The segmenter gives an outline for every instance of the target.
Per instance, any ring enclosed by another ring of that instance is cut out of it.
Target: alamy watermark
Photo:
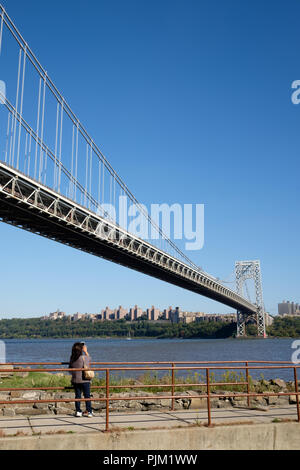
[[[294,80],[292,83],[291,88],[294,90],[291,96],[291,100],[293,104],[298,105],[300,102],[300,80]]]
[[[292,343],[291,348],[294,349],[296,350],[292,353],[291,360],[294,364],[300,364],[300,340],[294,340]]]
[[[4,342],[5,341],[0,341],[0,364],[5,364],[6,362],[6,346]]]
[[[143,240],[157,240],[162,238],[166,238],[176,240],[183,240],[185,243],[185,250],[190,251],[201,250],[204,245],[204,204],[183,204],[175,203],[171,205],[166,203],[158,204],[151,204],[149,211],[145,205],[129,204],[127,196],[120,196],[117,207],[112,204],[100,204],[99,215],[105,214],[108,219],[119,226],[126,231]],[[98,235],[105,238],[106,236],[112,239],[117,239],[117,228],[114,235],[114,230],[110,231],[108,236],[103,225],[99,224],[97,231]]]

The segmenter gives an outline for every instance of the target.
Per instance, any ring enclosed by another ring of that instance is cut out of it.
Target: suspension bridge
[[[245,324],[250,315],[255,317],[259,336],[265,336],[265,325],[259,263],[237,264],[237,292],[231,289],[193,263],[150,216],[110,164],[47,73],[3,7],[0,5],[0,213],[0,220],[4,222],[154,277],[220,302],[237,310],[238,336],[245,334]],[[131,232],[124,223],[116,222],[115,217],[107,207],[114,207],[116,212],[122,213],[121,202],[126,197],[139,211],[141,222],[151,229],[151,240],[146,240]],[[256,292],[256,303],[252,302],[243,295],[243,283],[249,277],[255,280]]]

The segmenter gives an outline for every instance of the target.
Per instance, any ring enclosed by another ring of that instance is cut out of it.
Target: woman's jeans
[[[73,384],[75,391],[75,399],[80,399],[83,392],[84,398],[90,398],[90,382],[84,382],[82,383],[75,383]],[[89,401],[85,401],[86,407],[86,411],[89,413],[93,412],[92,411],[91,402]],[[84,403],[76,400],[75,404],[76,412],[81,412],[81,403]]]

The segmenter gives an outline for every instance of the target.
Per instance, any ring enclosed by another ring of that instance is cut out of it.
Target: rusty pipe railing
[[[105,385],[92,386],[91,389],[105,389],[105,397],[100,398],[83,398],[77,399],[73,398],[28,400],[1,400],[0,404],[26,404],[70,402],[102,401],[106,401],[106,418],[105,431],[109,431],[110,402],[121,400],[130,401],[147,399],[149,397],[113,397],[110,393],[110,389],[121,388],[127,389],[136,388],[166,387],[171,388],[171,395],[156,395],[155,399],[171,399],[171,409],[174,410],[176,397],[178,400],[178,395],[175,394],[176,387],[206,387],[206,393],[200,395],[201,398],[206,399],[207,403],[207,425],[212,426],[211,405],[211,388],[213,387],[233,385],[246,386],[248,391],[244,393],[239,393],[239,397],[247,397],[247,405],[250,406],[250,399],[258,396],[263,397],[296,395],[297,422],[300,422],[299,390],[298,389],[297,368],[299,367],[287,361],[180,361],[174,362],[160,361],[152,362],[133,362],[129,363],[121,362],[109,363],[97,362],[93,362],[92,365],[113,365],[113,367],[91,367],[92,371],[105,372]],[[272,370],[275,369],[288,369],[294,372],[294,384],[295,390],[288,392],[269,392],[255,393],[250,391],[250,381],[249,370],[260,370],[262,369]],[[111,385],[110,372],[115,371],[171,371],[171,384],[141,384]],[[210,372],[217,370],[245,370],[246,381],[232,382],[211,382],[210,377]],[[183,370],[200,370],[205,371],[206,380],[202,383],[176,383],[175,372]],[[85,369],[77,368],[59,368],[55,367],[47,368],[19,368],[8,368],[2,369],[2,373],[43,372],[63,372],[82,371]],[[45,390],[56,390],[69,389],[72,387],[34,387],[10,388],[0,387],[0,391]],[[0,364],[7,366],[34,365],[45,366],[62,365],[69,364],[64,362],[42,363],[23,363]],[[214,398],[228,398],[237,396],[233,393],[225,393],[220,394],[214,393]],[[187,399],[199,398],[199,394],[195,395],[180,395],[180,399],[189,398]],[[141,365],[145,366],[146,363],[148,367],[131,367]],[[185,364],[197,364],[192,366],[182,366]],[[149,364],[156,365],[156,367],[150,367]],[[118,367],[125,364],[128,367]],[[165,364],[171,364],[168,368]],[[261,364],[257,366],[252,364]]]

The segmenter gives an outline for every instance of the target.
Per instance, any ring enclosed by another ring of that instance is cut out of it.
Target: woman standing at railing
[[[90,367],[91,359],[87,350],[87,348],[84,342],[78,343],[73,344],[70,360],[69,367],[72,368],[78,368],[82,369],[86,367],[88,368]],[[71,380],[75,390],[75,399],[80,399],[83,392],[84,398],[90,398],[90,379],[85,379],[83,371],[71,371],[72,376]],[[91,401],[86,401],[86,411],[82,414],[81,407],[81,402],[76,400],[75,405],[75,410],[76,408],[75,416],[78,417],[84,416],[89,417],[93,416],[91,404]]]

